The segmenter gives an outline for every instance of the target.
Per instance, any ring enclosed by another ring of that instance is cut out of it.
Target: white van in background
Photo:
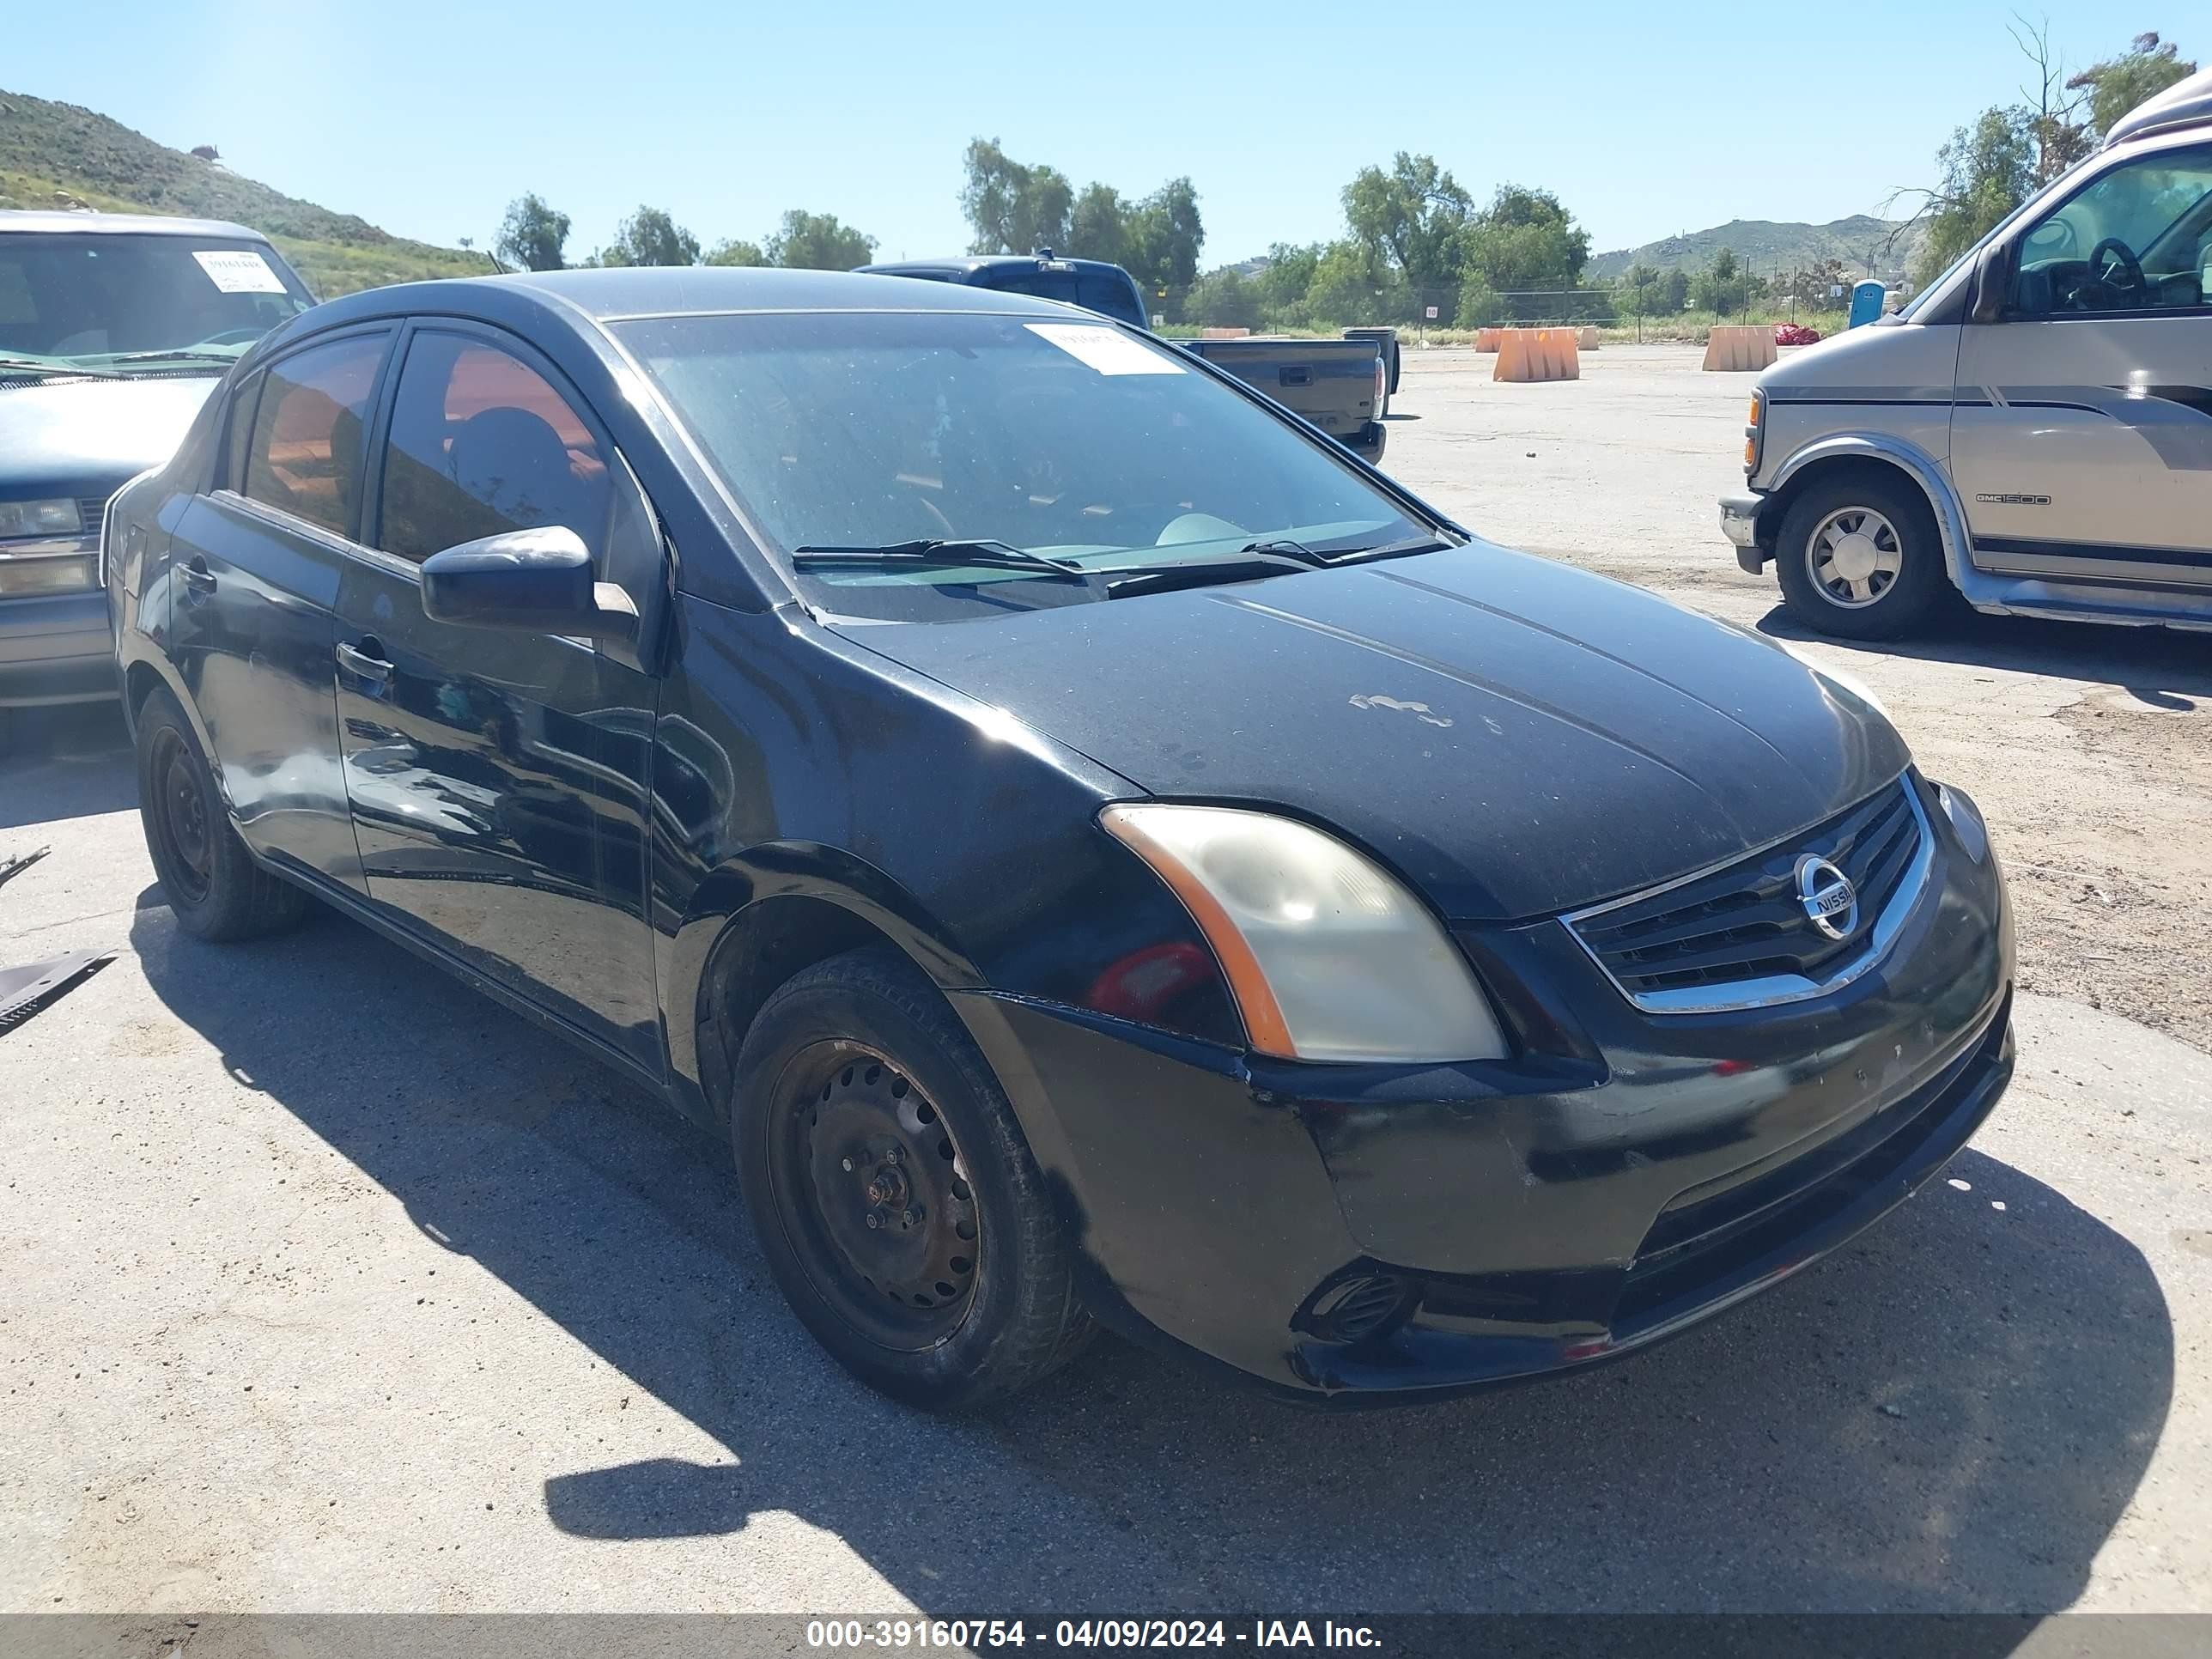
[[[2212,70],[2179,82],[2116,123],[2099,152],[2026,203],[1901,312],[1802,350],[1763,374],[1753,395],[1746,449],[1747,491],[1722,499],[1722,525],[1749,573],[1773,561],[1789,611],[1809,628],[1854,638],[1891,638],[1912,631],[1961,596],[1979,611],[2212,629]]]

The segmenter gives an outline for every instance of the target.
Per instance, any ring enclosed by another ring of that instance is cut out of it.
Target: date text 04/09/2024
[[[975,1650],[1037,1645],[1054,1649],[1169,1649],[1206,1648],[1375,1650],[1381,1643],[1371,1627],[1324,1620],[1255,1620],[1243,1626],[1220,1620],[1117,1619],[1060,1620],[1048,1625],[1017,1619],[933,1620],[809,1620],[805,1637],[810,1648],[832,1650],[933,1648]]]

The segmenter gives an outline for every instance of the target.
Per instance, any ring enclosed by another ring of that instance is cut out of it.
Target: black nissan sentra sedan
[[[1066,1361],[1098,1323],[1313,1401],[1421,1398],[1611,1358],[1751,1295],[1856,1233],[1939,1171],[1990,1109],[2011,1074],[2011,930],[1998,868],[1974,804],[1917,773],[1899,736],[1863,697],[1756,636],[1594,575],[1483,543],[1237,382],[1138,331],[1046,301],[890,278],[764,270],[584,271],[384,289],[313,308],[246,351],[168,465],[129,489],[110,518],[105,562],[150,852],[180,927],[209,939],[264,933],[320,898],[545,1024],[729,1138],[764,1253],[798,1316],[856,1375],[906,1401],[946,1407],[1012,1392]]]

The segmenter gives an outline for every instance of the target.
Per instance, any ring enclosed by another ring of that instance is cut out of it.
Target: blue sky
[[[730,234],[760,240],[789,206],[830,211],[878,237],[880,258],[956,252],[967,240],[957,204],[962,151],[971,136],[997,136],[1012,155],[1139,195],[1185,172],[1200,191],[1208,265],[1340,230],[1339,189],[1358,167],[1402,149],[1431,152],[1480,198],[1504,179],[1553,189],[1606,250],[1741,217],[1821,221],[1877,209],[1893,187],[1928,182],[1938,143],[1982,106],[2014,98],[2028,70],[2005,33],[2008,5],[1874,0],[1782,9],[1583,3],[1567,6],[1042,5],[827,6],[523,0],[499,8],[464,0],[173,0],[45,6],[15,0],[0,73],[4,88],[91,106],[178,148],[213,142],[236,171],[423,240],[489,240],[507,201],[533,188],[574,217],[571,255],[588,252],[641,200],[665,207],[709,244]],[[2147,8],[2051,4],[2051,35],[2074,65],[2112,55],[2138,29],[2166,25],[2188,57],[2212,58],[2197,0]]]

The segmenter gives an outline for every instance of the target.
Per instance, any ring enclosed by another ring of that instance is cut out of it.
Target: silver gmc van
[[[2099,152],[2027,202],[1902,311],[1796,353],[1763,375],[1752,395],[1745,455],[1748,489],[1720,501],[1722,525],[1748,573],[1773,561],[1788,609],[1810,628],[1853,638],[1888,638],[1908,633],[1960,596],[1980,611],[2212,629],[2212,70],[2189,77],[2116,122]]]

